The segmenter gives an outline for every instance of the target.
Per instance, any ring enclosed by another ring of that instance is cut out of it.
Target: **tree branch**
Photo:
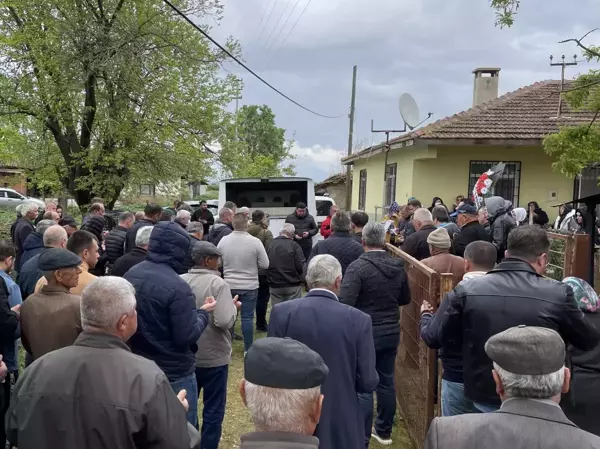
[[[83,119],[81,125],[80,145],[84,148],[88,148],[91,141],[91,134],[96,114],[97,104],[96,94],[97,80],[95,73],[88,74],[85,84],[85,110]]]
[[[600,113],[600,110],[597,110],[595,114],[591,122],[590,122],[586,131],[586,133],[590,133],[589,132],[591,128],[595,122],[597,118]]]
[[[559,43],[562,43],[575,42],[577,46],[581,48],[588,53],[597,57],[600,58],[600,53],[584,45],[582,42],[589,34],[598,30],[598,28],[591,30],[582,37],[578,39],[573,38],[564,40],[563,41],[559,41]]]
[[[110,26],[112,26],[116,18],[123,6],[125,2],[125,0],[120,0],[108,23],[109,23]]]

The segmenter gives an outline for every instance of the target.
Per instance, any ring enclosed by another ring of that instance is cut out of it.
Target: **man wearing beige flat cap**
[[[493,362],[493,377],[502,405],[497,412],[465,415],[434,419],[427,434],[425,449],[475,449],[484,447],[488,449],[528,449],[532,448],[557,449],[571,448],[584,449],[600,449],[600,438],[580,429],[566,417],[559,405],[561,394],[568,392],[570,385],[570,370],[564,366],[566,353],[564,341],[556,331],[546,328],[521,326],[510,328],[491,337],[485,345],[485,352]]]
[[[427,243],[431,257],[422,260],[423,264],[431,268],[438,273],[449,273],[453,274],[454,285],[458,284],[462,279],[465,273],[465,264],[463,258],[450,254],[451,244],[451,240],[449,235],[445,228],[438,228],[427,236]]]

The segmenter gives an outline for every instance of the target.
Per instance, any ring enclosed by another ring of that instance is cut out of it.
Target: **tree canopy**
[[[560,131],[547,137],[544,141],[544,148],[547,153],[555,156],[557,160],[554,165],[556,169],[569,176],[577,176],[587,167],[600,161],[600,127],[595,126],[600,110],[600,70],[591,70],[587,74],[579,75],[575,80],[574,85],[570,85],[564,94],[571,107],[593,112],[594,116],[591,122],[573,126],[562,126]],[[491,0],[491,6],[497,10],[497,26],[513,26],[515,15],[519,7],[520,0]],[[567,39],[559,43],[573,42],[580,48],[585,58],[589,61],[600,61],[600,47],[587,45],[584,40],[596,30],[592,30],[581,37]]]
[[[285,129],[277,127],[275,123],[275,115],[267,105],[248,105],[242,107],[233,119],[226,134],[222,137],[221,142],[220,160],[226,176],[237,178],[248,177],[274,177],[286,175],[292,176],[295,174],[293,165],[286,162],[292,159],[291,151],[293,140],[286,140]]]
[[[0,137],[0,145],[7,149],[3,157],[18,157],[21,164],[30,170],[34,182],[62,188],[70,193],[81,207],[94,196],[105,197],[111,205],[128,183],[176,180],[183,176],[191,176],[201,179],[210,175],[209,155],[204,146],[222,134],[228,118],[224,108],[240,91],[241,83],[234,75],[223,76],[220,65],[226,57],[221,51],[213,50],[202,36],[179,18],[160,0],[4,0],[0,6]],[[222,10],[219,0],[178,0],[176,6],[199,21],[208,18],[219,20]],[[239,55],[239,45],[230,38],[226,44],[229,51]]]

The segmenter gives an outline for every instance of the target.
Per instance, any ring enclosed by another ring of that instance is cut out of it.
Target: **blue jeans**
[[[478,413],[478,410],[474,406],[472,401],[465,397],[464,392],[464,384],[455,382],[452,382],[442,379],[441,394],[441,408],[442,416],[446,417],[472,413]]]
[[[179,379],[170,383],[172,390],[177,394],[182,390],[186,390],[186,396],[189,406],[187,414],[187,421],[197,429],[198,429],[198,397],[196,377],[195,372],[185,377]]]
[[[231,292],[234,298],[237,294],[242,304],[241,309],[241,322],[242,334],[244,341],[244,350],[248,351],[253,342],[254,330],[254,315],[257,301],[258,289],[253,290],[232,290]]]
[[[486,404],[474,402],[473,403],[476,413],[491,413],[499,410],[500,406]]]
[[[376,368],[379,378],[379,382],[376,389],[377,399],[377,417],[375,421],[375,429],[378,435],[383,438],[388,438],[391,436],[393,423],[396,410],[395,379],[395,362],[399,340],[399,334],[394,334],[386,336],[375,338],[376,360]],[[373,424],[373,393],[358,393],[359,404],[363,414],[365,429],[365,447],[368,447],[371,436],[371,432]]]
[[[206,368],[196,367],[196,376],[198,396],[203,389],[203,411],[201,435],[201,449],[217,449],[219,445],[222,432],[222,424],[225,413],[227,389],[228,369],[228,365],[218,367]]]

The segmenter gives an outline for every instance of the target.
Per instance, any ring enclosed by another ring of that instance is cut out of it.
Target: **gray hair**
[[[286,234],[287,235],[291,237],[293,237],[295,233],[295,227],[293,224],[289,223],[285,223],[280,231],[280,235]]]
[[[152,232],[153,228],[153,226],[145,226],[138,229],[136,236],[135,243],[136,247],[140,247],[145,246],[149,244],[150,236]]]
[[[494,362],[494,369],[502,382],[506,396],[516,398],[549,399],[560,394],[564,383],[564,375],[565,377],[564,367],[553,373],[544,375],[527,375],[515,374],[505,370]]]
[[[36,232],[41,235],[43,236],[47,229],[51,227],[52,226],[56,225],[56,222],[52,220],[48,219],[44,219],[40,221],[39,221],[36,227]]]
[[[180,220],[183,220],[188,219],[191,217],[191,213],[188,211],[184,209],[179,209],[177,212],[176,218]]]
[[[81,316],[82,326],[84,330],[90,327],[102,329],[114,329],[118,321],[122,316],[133,314],[136,308],[136,303],[135,290],[131,283],[123,278],[111,276],[106,276],[97,278],[85,287],[82,293],[81,302]]]
[[[189,234],[204,233],[204,226],[202,223],[198,222],[192,222],[187,225],[187,230]]]
[[[43,243],[45,247],[55,247],[68,240],[68,236],[66,230],[62,226],[54,224],[54,225],[49,227],[43,235]]]
[[[349,232],[351,227],[351,221],[349,216],[347,212],[338,211],[331,219],[331,232]]]
[[[331,288],[335,283],[338,278],[342,276],[342,268],[338,260],[333,256],[325,254],[326,255],[318,255],[312,258],[307,268],[306,281],[309,289],[320,288]]]
[[[29,212],[37,212],[39,208],[37,204],[30,202],[26,202],[22,204],[21,204],[16,208],[17,212],[21,214],[23,216],[25,215]]]
[[[386,233],[384,225],[380,223],[374,222],[369,222],[364,226],[362,233],[362,239],[367,247],[372,248],[384,248],[385,246]]]
[[[271,432],[287,432],[301,434],[306,433],[306,420],[311,407],[320,398],[321,392],[320,387],[300,390],[274,388],[261,386],[245,381],[245,394],[247,406],[251,414],[256,431]]]
[[[241,213],[246,214],[250,213],[250,209],[247,207],[241,207],[238,211],[238,213]]]
[[[416,221],[423,223],[432,222],[433,218],[431,213],[428,209],[424,208],[419,208],[414,212],[413,216],[413,220]]]

